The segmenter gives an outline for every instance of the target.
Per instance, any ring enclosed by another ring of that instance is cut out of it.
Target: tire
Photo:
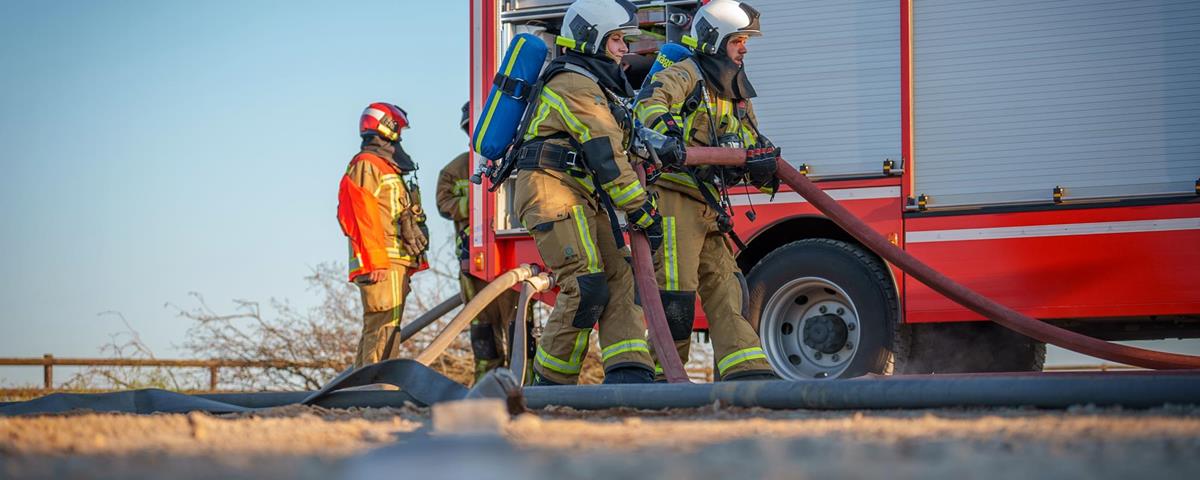
[[[909,348],[905,355],[896,355],[895,372],[906,374],[1004,372],[1041,371],[1045,362],[1046,345],[991,322],[962,322],[958,323],[917,324],[904,326]]]
[[[758,332],[769,361],[780,377],[793,380],[855,377],[870,373],[890,373],[893,355],[901,341],[898,328],[899,306],[896,289],[884,263],[861,247],[841,241],[828,239],[807,239],[790,243],[771,252],[752,269],[747,279],[749,287],[748,319]]]

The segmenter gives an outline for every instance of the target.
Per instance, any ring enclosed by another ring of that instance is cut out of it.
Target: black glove
[[[752,185],[759,188],[776,185],[778,181],[776,177],[777,163],[781,151],[778,147],[768,146],[758,146],[747,150],[747,159],[745,167]]]
[[[668,136],[660,147],[656,149],[656,153],[664,169],[673,170],[677,170],[681,169],[685,166],[686,156],[686,150],[681,139]]]
[[[665,113],[655,118],[649,126],[653,129],[669,137],[676,139],[682,144],[684,137],[684,132],[674,117],[669,113]]]
[[[663,239],[662,216],[657,212],[656,203],[651,197],[640,209],[628,215],[631,227],[642,230],[646,234],[649,241],[652,252],[657,252],[661,246]]]

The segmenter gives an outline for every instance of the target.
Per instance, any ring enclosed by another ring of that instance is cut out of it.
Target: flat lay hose
[[[484,288],[477,293],[450,322],[446,327],[414,360],[426,366],[430,364],[445,351],[462,330],[468,326],[471,320],[475,318],[492,302],[501,294],[516,285],[535,275],[534,268],[527,264],[523,264],[498,276]]]
[[[650,342],[653,347],[660,365],[669,383],[691,383],[677,352],[665,315],[658,287],[648,238],[642,230],[630,229],[630,243],[633,260],[633,269],[635,280],[635,285],[646,320]],[[645,171],[640,163],[635,163],[634,167],[641,183],[645,184]]]
[[[1067,330],[1027,316],[988,298],[958,283],[933,269],[904,250],[894,245],[855,216],[780,157],[777,161],[777,177],[869,249],[914,278],[953,301],[995,322],[1023,335],[1076,352],[1107,360],[1150,369],[1200,369],[1200,357],[1156,351],[1108,342]],[[711,165],[738,166],[745,163],[745,150],[714,147],[688,147],[686,161],[688,165]]]

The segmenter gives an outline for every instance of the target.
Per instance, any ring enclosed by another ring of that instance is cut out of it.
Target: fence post
[[[210,391],[217,391],[218,379],[219,381],[218,375],[219,365],[213,365],[209,367],[210,379]]]
[[[53,355],[48,353],[43,355],[44,381],[44,388],[47,390],[53,390],[54,386],[53,377]]]

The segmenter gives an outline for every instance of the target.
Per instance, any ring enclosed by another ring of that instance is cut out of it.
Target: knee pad
[[[579,290],[579,305],[572,322],[573,327],[583,329],[591,329],[595,326],[605,309],[610,298],[610,293],[604,272],[582,275],[576,278]]]
[[[660,290],[660,295],[669,329],[673,340],[678,341],[685,340],[690,337],[694,324],[695,292],[685,291],[672,291]]]
[[[475,321],[471,323],[469,333],[471,343],[472,351],[476,360],[491,360],[500,358],[500,354],[496,346],[495,335],[491,325],[487,323]]]

